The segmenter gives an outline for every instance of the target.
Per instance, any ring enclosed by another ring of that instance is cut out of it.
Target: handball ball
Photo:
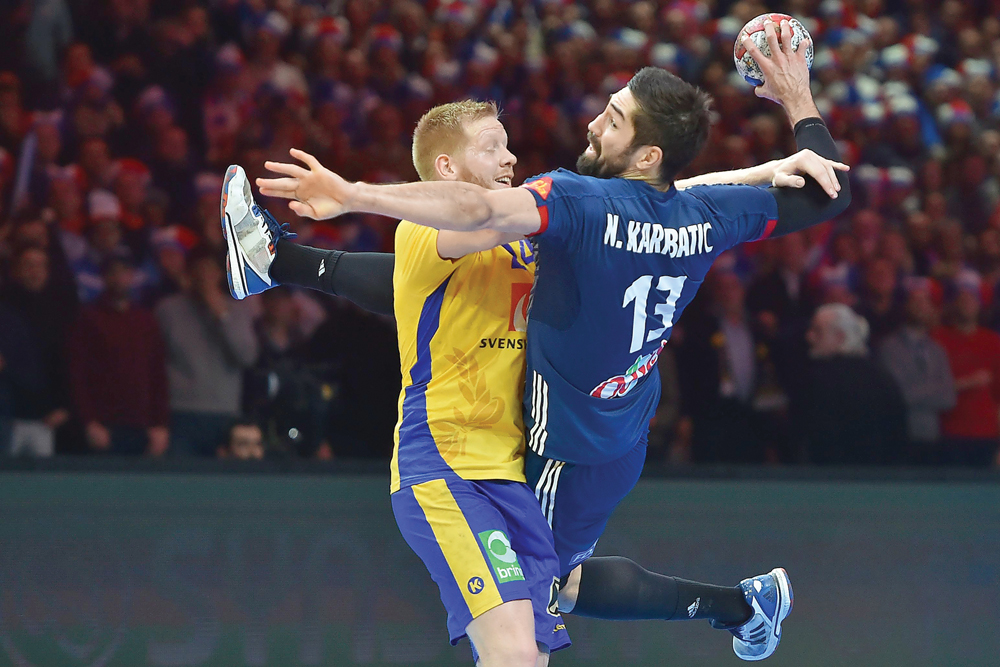
[[[779,13],[768,13],[759,16],[749,21],[738,34],[734,48],[734,60],[738,72],[747,82],[754,86],[759,86],[763,84],[763,74],[759,65],[742,44],[743,39],[748,36],[766,57],[771,55],[770,47],[767,41],[764,26],[767,21],[772,21],[780,44],[781,36],[781,21],[788,21],[792,32],[791,41],[793,50],[797,50],[800,43],[808,38],[810,42],[806,55],[807,66],[811,69],[813,61],[814,50],[810,35],[804,26],[794,18],[788,15]]]

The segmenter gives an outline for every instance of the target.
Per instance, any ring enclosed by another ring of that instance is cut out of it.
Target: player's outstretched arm
[[[784,108],[793,127],[798,150],[808,149],[827,160],[839,161],[840,153],[814,103],[809,85],[809,71],[805,60],[806,42],[801,43],[797,51],[792,48],[790,27],[783,24],[780,44],[772,22],[763,27],[772,54],[765,57],[751,40],[744,40],[743,44],[759,64],[764,75],[765,84],[756,89],[757,96],[773,100]],[[851,201],[849,182],[845,171],[837,170],[835,175],[840,187],[839,194],[833,199],[816,180],[809,179],[801,189],[769,188],[778,205],[778,220],[771,236],[778,236],[794,232],[835,217],[847,209]]]
[[[749,168],[720,172],[715,172],[676,181],[675,186],[679,191],[699,185],[739,184],[745,185],[800,188],[805,187],[806,181],[803,175],[811,176],[831,198],[836,198],[841,187],[836,175],[836,171],[849,171],[850,167],[838,161],[825,158],[808,149],[804,149],[784,159],[771,161]]]
[[[384,185],[349,182],[321,165],[314,157],[300,150],[292,149],[290,155],[306,165],[266,162],[265,167],[283,177],[256,180],[261,194],[293,200],[288,205],[297,215],[319,219],[330,218],[354,212],[370,213],[408,220],[415,223],[444,230],[469,231],[488,229],[521,235],[537,232],[542,223],[531,193],[521,188],[489,190],[473,184],[454,181],[426,182]]]

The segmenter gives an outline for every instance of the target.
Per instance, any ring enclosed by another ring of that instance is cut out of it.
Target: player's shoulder
[[[408,243],[416,239],[423,238],[436,238],[436,234],[437,230],[402,219],[398,224],[395,231],[395,238],[397,249],[401,242]]]
[[[548,199],[550,195],[561,196],[580,196],[605,194],[610,181],[619,179],[603,179],[581,175],[563,168],[559,168],[527,179],[522,186],[535,191],[543,200]]]

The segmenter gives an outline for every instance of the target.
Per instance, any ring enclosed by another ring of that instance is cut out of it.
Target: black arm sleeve
[[[394,255],[390,253],[353,253],[323,250],[296,244],[286,239],[279,241],[275,258],[270,270],[271,277],[280,283],[310,288],[346,298],[365,310],[384,315],[393,315],[393,285]]]
[[[830,219],[844,212],[852,201],[847,173],[838,171],[837,176],[841,189],[836,199],[832,199],[813,178],[806,176],[806,185],[802,188],[769,188],[777,203],[778,209],[778,220],[771,236],[775,237],[799,231],[805,228]],[[823,157],[840,161],[839,151],[828,129],[820,118],[814,117],[800,120],[793,129],[798,150],[809,149]]]

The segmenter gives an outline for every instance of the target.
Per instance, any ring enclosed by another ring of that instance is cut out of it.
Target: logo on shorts
[[[560,581],[557,577],[553,577],[553,582],[550,591],[550,598],[547,607],[547,612],[553,616],[559,616],[558,599],[560,587],[559,582]]]
[[[595,542],[588,550],[575,554],[570,561],[569,566],[572,567],[583,562],[592,556],[596,548],[597,542]]]
[[[483,579],[477,576],[474,576],[468,581],[467,586],[468,589],[471,594],[475,595],[483,591],[485,585]]]
[[[504,532],[499,530],[487,530],[478,534],[480,540],[485,548],[498,580],[499,584],[515,581],[524,581],[525,577],[517,559],[517,555],[511,547],[510,541]]]

